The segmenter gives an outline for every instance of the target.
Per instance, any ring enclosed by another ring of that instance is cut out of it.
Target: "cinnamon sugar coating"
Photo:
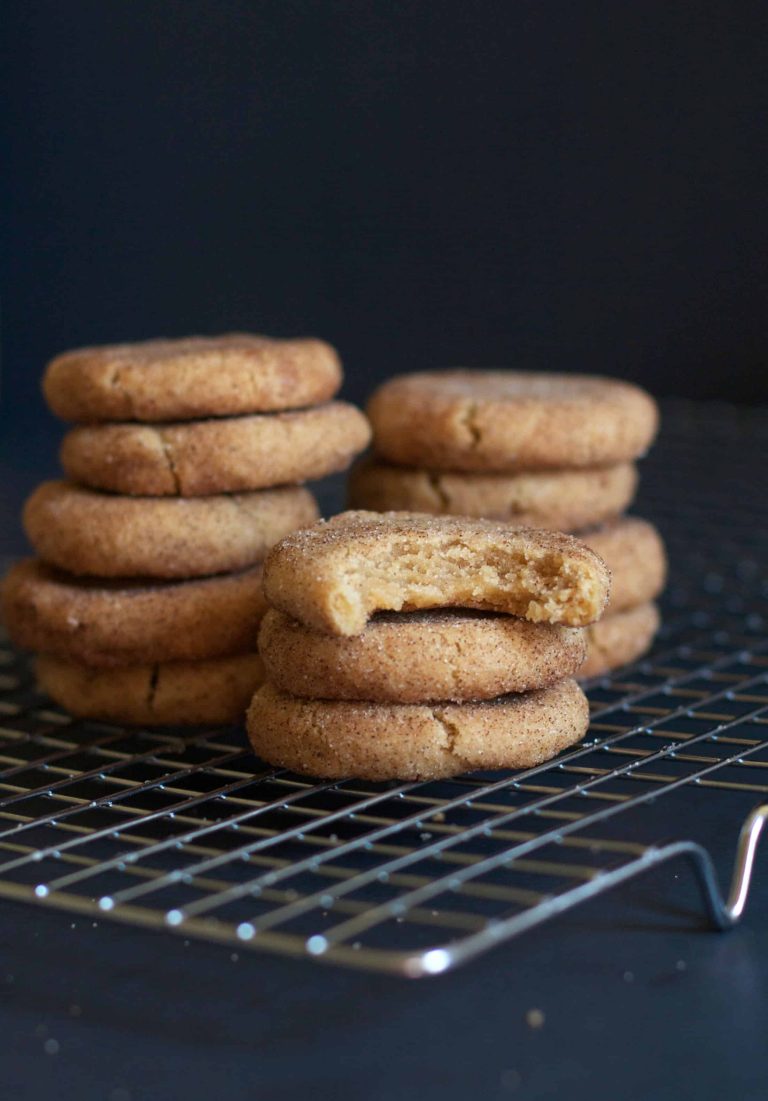
[[[393,704],[297,699],[266,683],[256,694],[247,713],[247,731],[255,752],[267,762],[312,776],[339,778],[422,780],[453,776],[476,769],[516,769],[534,767],[581,739],[589,726],[588,703],[575,681],[567,679],[541,691],[505,696],[485,703]]]
[[[585,655],[584,631],[490,613],[453,610],[404,613],[382,613],[370,620],[362,633],[354,637],[333,636],[313,630],[272,608],[262,622],[258,645],[268,680],[287,693],[307,698],[343,699],[403,703],[479,700],[541,688],[576,673]]]

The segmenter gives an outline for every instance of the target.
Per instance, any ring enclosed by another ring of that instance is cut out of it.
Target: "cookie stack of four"
[[[488,521],[407,513],[384,513],[348,512],[284,538],[271,552],[265,565],[264,589],[271,608],[264,617],[258,642],[267,680],[254,697],[246,723],[255,752],[271,763],[308,775],[379,780],[438,778],[478,769],[525,768],[546,760],[583,737],[589,723],[587,701],[573,677],[584,659],[584,627],[600,618],[608,596],[609,575],[597,554],[566,534],[518,529]]]
[[[341,383],[341,366],[333,348],[319,340],[276,340],[244,334],[89,348],[64,354],[49,364],[43,384],[51,411],[77,425],[64,438],[60,456],[68,480],[41,485],[24,507],[25,528],[38,557],[14,566],[3,584],[3,617],[13,642],[36,653],[39,684],[54,700],[76,715],[132,723],[217,723],[239,720],[263,673],[255,642],[265,606],[261,587],[262,561],[273,544],[291,531],[316,521],[319,512],[312,494],[298,483],[344,469],[366,445],[370,434],[366,420],[354,406],[332,400]]]
[[[660,622],[655,600],[665,584],[666,558],[662,541],[652,523],[623,515],[635,496],[638,480],[636,460],[646,452],[658,428],[658,410],[652,398],[638,387],[615,379],[502,370],[480,371],[449,370],[406,375],[390,379],[375,392],[366,409],[374,432],[374,455],[361,461],[350,474],[349,506],[377,510],[413,509],[431,514],[483,517],[520,525],[574,533],[604,559],[612,574],[612,591],[605,617],[587,630],[587,656],[579,676],[592,677],[633,660],[648,649]]]

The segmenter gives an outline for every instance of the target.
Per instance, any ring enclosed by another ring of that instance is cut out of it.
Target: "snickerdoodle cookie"
[[[264,590],[269,603],[309,626],[331,634],[354,635],[362,632],[370,615],[378,611],[409,611],[453,606],[518,615],[532,621],[580,627],[599,618],[609,595],[609,573],[599,556],[572,537],[558,533],[515,528],[497,522],[457,517],[437,517],[408,512],[376,513],[353,510],[286,537],[271,552],[264,566]]]
[[[30,558],[14,565],[5,577],[0,590],[2,617],[11,639],[18,647],[102,667],[141,663],[197,660],[255,651],[259,624],[266,608],[261,586],[261,565],[236,573],[186,581],[152,583],[146,580],[79,578]]]
[[[256,491],[251,493],[193,498],[131,497],[111,495],[59,481],[43,483],[28,500],[23,515],[25,530],[40,559],[71,573],[104,577],[190,578],[243,569],[261,560],[271,546],[290,531],[313,522],[319,513],[314,499],[305,488],[295,487]]]
[[[667,562],[665,548],[657,529],[649,522],[636,517],[625,517],[597,529],[580,533],[577,537],[602,558],[611,572],[611,591],[606,616],[654,600],[663,589],[666,580]]]
[[[75,716],[129,724],[177,725],[234,723],[241,720],[250,699],[263,678],[261,661],[255,653],[200,661],[133,665],[108,669],[95,668],[49,655],[41,655],[36,660],[35,667],[40,688],[58,704]]]
[[[384,383],[372,397],[366,409],[373,427],[376,454],[391,462],[430,469],[503,472],[607,465],[630,461],[645,453],[656,432],[659,419],[656,404],[648,394],[632,384],[613,379],[575,374],[532,373],[510,370],[449,370],[398,376]]]
[[[587,644],[587,656],[577,675],[583,679],[597,676],[634,661],[647,652],[660,625],[660,617],[658,609],[654,603],[646,603],[624,611],[608,615],[600,621],[587,627],[584,632]]]
[[[381,613],[370,621],[360,635],[349,637],[320,633],[274,609],[267,611],[258,639],[267,679],[286,692],[302,697],[408,703],[438,700],[480,700],[544,687],[562,678],[575,675],[585,656],[584,631],[490,613],[454,610],[405,613]]]
[[[366,447],[371,437],[367,420],[357,408],[344,402],[331,402],[306,410],[153,425],[130,423],[77,426],[64,437],[60,458],[67,477],[84,485],[125,494],[196,496],[252,490],[318,478],[346,468],[352,459]]]
[[[254,751],[269,763],[309,775],[337,778],[352,776],[371,780],[440,778],[478,769],[527,768],[546,760],[581,739],[589,726],[588,702],[574,680],[566,679],[546,689],[477,703],[397,704],[299,699],[283,693],[266,683],[256,694],[247,713],[247,729]]]
[[[333,347],[315,338],[281,340],[249,334],[234,333],[221,336],[150,340],[138,343],[84,347],[57,356],[47,367],[42,384],[50,409],[64,420],[80,422],[184,420],[201,417],[235,415],[298,408],[329,400],[341,384],[341,365]]]
[[[633,498],[637,483],[637,468],[630,462],[611,466],[557,471],[526,471],[514,474],[427,470],[399,466],[366,457],[350,473],[348,500],[350,507],[380,511],[399,510],[484,517],[526,526],[571,531],[599,524],[622,513]]]

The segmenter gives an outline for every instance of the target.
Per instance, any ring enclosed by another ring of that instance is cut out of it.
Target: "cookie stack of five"
[[[432,514],[484,517],[521,525],[575,533],[604,559],[612,573],[612,593],[606,616],[587,631],[587,655],[580,676],[592,677],[633,660],[648,649],[660,622],[654,601],[665,583],[666,559],[661,537],[650,522],[622,515],[634,498],[638,479],[635,460],[646,452],[658,428],[658,412],[654,400],[642,389],[619,380],[589,376],[531,373],[507,370],[479,371],[453,370],[412,374],[390,379],[375,392],[366,409],[374,432],[374,456],[362,460],[350,474],[349,506],[374,510],[411,509]]]
[[[48,695],[76,715],[132,723],[217,723],[239,719],[263,674],[255,639],[265,606],[261,588],[262,561],[272,545],[288,533],[313,522],[319,514],[312,494],[298,483],[344,469],[368,442],[370,432],[364,416],[350,404],[332,400],[342,380],[336,351],[319,339],[277,340],[244,334],[79,349],[55,358],[46,371],[43,389],[52,412],[77,425],[64,438],[60,456],[67,480],[42,484],[28,501],[23,515],[27,534],[38,556],[13,566],[3,585],[3,617],[13,642],[38,654],[38,679]]]
[[[608,597],[610,575],[596,553],[566,534],[520,529],[490,521],[399,512],[383,514],[359,511],[342,514],[284,538],[271,552],[265,564],[264,589],[271,608],[264,617],[258,641],[267,680],[254,697],[246,719],[252,746],[264,760],[308,775],[373,779],[429,779],[480,769],[523,768],[542,762],[583,737],[589,723],[586,699],[573,678],[583,660],[586,646],[583,628],[599,619]]]

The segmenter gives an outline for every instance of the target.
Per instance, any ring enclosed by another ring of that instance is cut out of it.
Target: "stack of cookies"
[[[68,480],[45,483],[28,500],[24,514],[25,529],[38,557],[21,562],[10,571],[3,586],[3,613],[12,641],[36,653],[39,684],[57,702],[76,715],[132,723],[221,723],[239,719],[263,674],[255,643],[262,611],[261,564],[272,545],[288,533],[318,519],[313,494],[297,483],[344,469],[369,441],[369,425],[357,408],[332,399],[342,380],[336,351],[318,339],[280,340],[236,334],[80,349],[58,357],[47,368],[43,389],[52,412],[78,424],[64,438],[60,457]]]
[[[254,749],[265,761],[309,775],[380,780],[441,778],[470,770],[529,767],[548,759],[583,737],[588,725],[588,706],[574,678],[586,649],[584,627],[599,619],[608,597],[609,574],[598,555],[569,535],[511,527],[497,522],[399,512],[347,512],[287,537],[274,547],[265,563],[264,592],[271,607],[263,619],[259,640],[266,681],[256,694],[247,715],[248,732]]]
[[[663,543],[652,524],[622,515],[633,499],[637,485],[636,461],[650,446],[659,424],[655,401],[640,388],[618,380],[585,376],[499,371],[450,370],[393,377],[373,395],[367,410],[374,434],[374,456],[364,459],[351,473],[348,503],[353,507],[379,510],[408,509],[439,515],[451,514],[490,518],[527,526],[575,533],[603,558],[614,576],[608,615],[588,631],[586,659],[580,675],[591,678],[640,657],[649,647],[660,623],[655,601],[665,582],[666,560]]]

